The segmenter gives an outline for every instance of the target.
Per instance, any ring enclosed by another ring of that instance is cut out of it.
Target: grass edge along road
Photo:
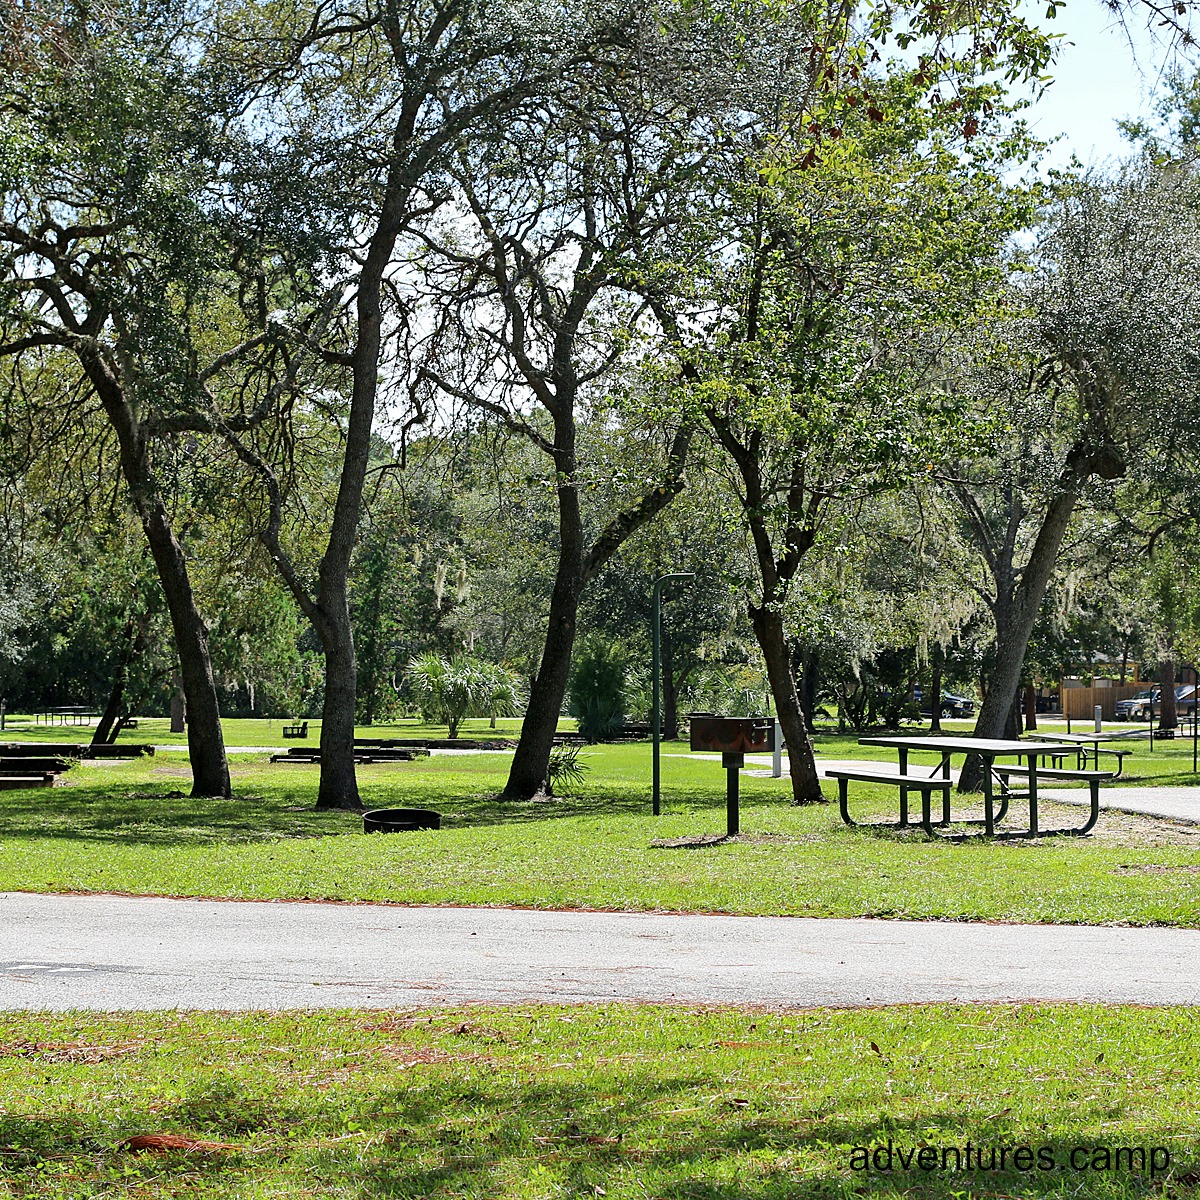
[[[572,796],[520,805],[495,801],[508,761],[504,754],[432,758],[359,770],[363,795],[369,805],[435,807],[444,813],[444,829],[432,834],[365,835],[355,814],[313,811],[317,769],[268,763],[263,755],[237,755],[232,765],[237,800],[189,800],[187,756],[175,750],[134,762],[82,765],[67,774],[67,787],[0,792],[0,890],[89,891],[244,899],[315,899],[440,904],[1073,923],[1200,925],[1200,828],[1117,814],[1102,814],[1098,837],[1023,843],[928,844],[919,832],[901,837],[842,827],[835,805],[795,808],[785,802],[786,782],[743,777],[743,840],[703,849],[662,849],[655,841],[723,829],[723,774],[717,761],[680,757],[665,760],[665,815],[655,820],[648,813],[648,745],[589,747],[585,781]],[[1148,782],[1190,780],[1190,755],[1165,747],[1131,766]],[[894,812],[895,789],[863,787],[856,795],[857,810],[870,817]],[[825,739],[826,757],[864,751],[849,739]]]
[[[611,1005],[588,1007],[533,1006],[392,1012],[0,1014],[0,1180],[9,1195],[79,1200],[95,1197],[513,1197],[725,1197],[751,1200],[862,1195],[952,1200],[975,1196],[1095,1197],[1194,1196],[1200,1140],[1195,1121],[1200,1041],[1193,1036],[1198,1010],[1064,1005],[938,1005],[780,1011]],[[983,1158],[961,1161],[968,1142]]]

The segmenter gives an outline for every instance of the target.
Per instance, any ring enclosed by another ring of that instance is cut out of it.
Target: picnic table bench
[[[921,824],[932,837],[931,804],[931,792],[941,790],[943,798],[943,810],[940,824],[949,824],[950,793],[953,783],[949,778],[899,773],[890,769],[890,763],[865,762],[863,768],[826,768],[825,776],[838,781],[840,811],[844,823],[851,826],[861,824],[851,819],[848,808],[848,782],[855,781],[900,786],[900,820],[894,823],[878,822],[869,823],[876,825],[891,825],[897,828],[910,827],[907,797],[909,790],[921,792],[922,814]]]
[[[1099,786],[1101,782],[1114,779],[1118,773],[1095,770],[1049,767],[1038,767],[1038,778],[1072,781],[1085,781],[1089,784],[1090,796],[1090,814],[1081,827],[1067,827],[1054,832],[1065,835],[1082,836],[1090,832],[1098,819],[1099,809]],[[1018,767],[1001,766],[993,768],[993,773],[1001,778],[1007,789],[1007,795],[1011,797],[1028,796],[1028,791],[1012,790],[1010,782],[1012,776],[1028,777],[1028,772]]]

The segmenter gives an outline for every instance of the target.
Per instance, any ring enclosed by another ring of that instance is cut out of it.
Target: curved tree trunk
[[[548,765],[559,718],[567,687],[577,619],[578,592],[556,586],[539,670],[531,688],[520,737],[507,782],[500,798],[507,800],[526,800],[546,790]]]
[[[144,652],[148,636],[150,619],[148,613],[143,613],[139,618],[130,618],[125,627],[124,634],[126,644],[118,658],[108,699],[91,741],[92,746],[113,744],[123,726],[122,711],[130,668]]]
[[[231,788],[218,704],[207,639],[207,627],[196,605],[184,556],[162,505],[154,501],[143,508],[142,521],[159,574],[173,627],[188,715],[187,735],[193,778],[192,796],[230,797]]]
[[[812,742],[802,712],[792,672],[782,614],[774,608],[752,606],[749,610],[753,627],[764,657],[777,715],[788,751],[789,767],[795,804],[819,803],[825,801],[817,771]]]
[[[118,439],[122,472],[135,509],[141,521],[155,564],[171,620],[189,715],[187,730],[194,796],[230,797],[231,790],[219,710],[207,639],[207,627],[197,607],[183,551],[174,533],[151,467],[147,432],[126,396],[124,386],[112,366],[94,349],[80,352],[80,359],[92,382]]]
[[[998,581],[997,601],[993,609],[996,622],[996,643],[981,709],[973,733],[975,737],[998,739],[1017,731],[1010,728],[1015,698],[1018,694],[1028,644],[1077,499],[1074,489],[1059,492],[1049,506],[1019,582],[1007,595]],[[976,791],[982,786],[981,763],[972,755],[965,764],[959,782],[960,791]]]
[[[551,600],[546,636],[538,672],[532,683],[519,741],[501,798],[507,800],[526,800],[546,791],[549,760],[568,682],[577,622],[578,607],[583,584],[583,531],[577,491],[573,486],[559,487],[559,518],[560,540],[559,560]],[[573,429],[569,439],[573,450]]]

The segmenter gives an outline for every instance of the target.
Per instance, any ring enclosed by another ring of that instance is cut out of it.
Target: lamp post
[[[652,813],[657,817],[661,812],[660,789],[660,751],[661,729],[660,705],[661,647],[661,615],[662,585],[668,581],[694,578],[693,572],[667,574],[657,579],[653,586],[652,667],[652,708],[651,715],[652,737]]]

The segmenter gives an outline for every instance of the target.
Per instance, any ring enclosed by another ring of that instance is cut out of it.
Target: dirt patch
[[[77,1064],[96,1064],[125,1057],[136,1052],[141,1048],[139,1043],[124,1043],[109,1045],[93,1045],[81,1042],[47,1043],[21,1041],[0,1045],[0,1058],[26,1058],[48,1063]]]
[[[1200,827],[1148,815],[1130,813],[1114,810],[1102,810],[1090,840],[1100,845],[1139,847],[1165,847],[1170,846],[1200,849]],[[1057,805],[1049,806],[1043,801],[1042,809],[1065,823],[1080,819],[1070,817],[1072,810],[1077,814],[1084,810],[1078,807]],[[1042,824],[1049,824],[1048,820],[1042,818]]]

